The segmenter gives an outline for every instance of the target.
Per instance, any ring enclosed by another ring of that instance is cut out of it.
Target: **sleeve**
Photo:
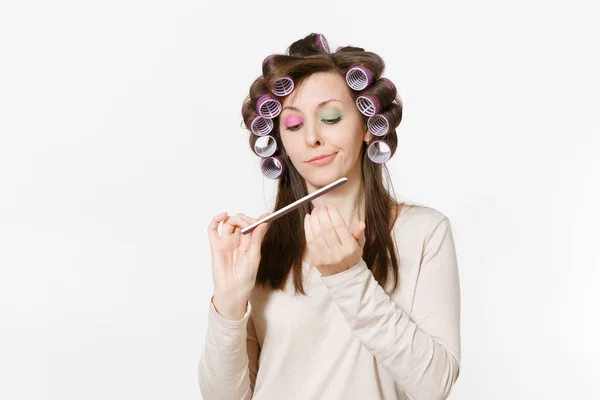
[[[204,400],[244,400],[252,398],[258,367],[259,346],[251,313],[251,306],[249,302],[246,312],[241,320],[235,321],[226,319],[217,312],[211,299],[209,307],[207,332],[205,341],[198,366],[198,380],[201,393]]]
[[[460,365],[460,292],[456,250],[449,220],[445,217],[425,240],[410,317],[394,301],[377,282],[363,260],[346,271],[321,278],[353,331],[366,348],[413,400],[431,400],[446,399],[459,375]]]

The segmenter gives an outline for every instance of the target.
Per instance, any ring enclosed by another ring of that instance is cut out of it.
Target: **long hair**
[[[349,67],[360,64],[373,71],[373,84],[358,93],[348,88],[354,100],[365,91],[380,99],[382,112],[391,111],[395,115],[397,128],[402,116],[402,103],[388,85],[378,80],[385,68],[382,58],[376,54],[357,47],[347,46],[338,49],[334,54],[319,46],[319,35],[313,33],[293,43],[287,50],[287,54],[274,55],[263,62],[263,74],[253,82],[242,107],[242,113],[246,127],[250,129],[252,117],[256,115],[255,101],[262,95],[270,93],[275,82],[284,75],[290,75],[297,87],[311,74],[319,72],[337,72],[344,78]],[[389,186],[394,194],[387,167],[383,164],[377,164],[369,160],[364,142],[361,151],[362,175],[365,200],[365,244],[362,257],[378,282],[384,289],[391,280],[393,293],[398,286],[399,268],[392,231],[398,212],[396,200],[385,185],[383,174],[385,170]],[[312,212],[313,207],[310,202],[270,223],[263,238],[260,263],[257,275],[257,284],[268,285],[275,290],[283,290],[291,270],[296,293],[305,294],[302,281],[302,258],[306,245],[303,216]],[[280,135],[278,116],[270,134],[277,141],[278,155],[284,160],[286,167],[278,182],[275,209],[279,209],[308,194],[305,180],[294,167],[283,146]],[[385,136],[395,152],[397,145],[396,128]],[[258,137],[252,133],[248,142],[252,150]],[[368,118],[362,115],[365,125]]]

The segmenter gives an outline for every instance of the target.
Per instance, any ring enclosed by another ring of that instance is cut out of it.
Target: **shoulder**
[[[396,238],[401,237],[412,241],[416,240],[422,243],[427,241],[437,230],[450,230],[450,222],[448,216],[436,209],[421,205],[406,203],[400,203],[396,206],[401,210],[393,225],[393,233]]]
[[[436,209],[426,206],[408,203],[398,203],[396,205],[400,212],[394,224],[394,227],[405,224],[417,225],[427,227],[433,228],[439,224],[449,220],[448,216]]]

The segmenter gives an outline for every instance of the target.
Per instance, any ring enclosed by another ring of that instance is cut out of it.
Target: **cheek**
[[[295,163],[300,156],[297,149],[301,148],[300,143],[297,143],[298,138],[293,135],[288,135],[284,133],[281,136],[281,141],[284,148],[289,158]]]
[[[355,152],[359,152],[363,142],[366,126],[360,117],[356,118],[348,118],[345,124],[340,124],[337,137],[336,144],[345,149],[352,154]]]

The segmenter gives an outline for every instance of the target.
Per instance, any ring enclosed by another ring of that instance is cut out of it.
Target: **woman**
[[[287,55],[269,56],[263,63],[263,75],[254,82],[242,109],[245,125],[251,130],[250,145],[264,160],[262,164],[264,175],[279,179],[275,210],[280,208],[340,178],[347,177],[348,182],[282,218],[256,228],[251,234],[243,235],[239,231],[267,214],[254,218],[223,213],[214,217],[209,226],[214,290],[209,309],[207,335],[199,365],[199,384],[204,399],[446,399],[460,372],[460,291],[455,247],[448,217],[433,209],[415,205],[397,204],[383,183],[383,166],[397,147],[396,129],[402,116],[402,104],[391,81],[381,77],[385,65],[379,55],[354,47],[343,47],[331,53],[323,35],[312,34],[290,45]],[[255,146],[261,138],[267,138],[267,146]]]

